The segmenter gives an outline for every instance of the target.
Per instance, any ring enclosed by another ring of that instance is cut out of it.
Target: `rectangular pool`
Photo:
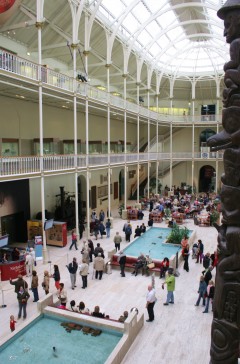
[[[171,231],[171,228],[165,228],[151,227],[143,234],[137,238],[124,249],[125,254],[128,256],[138,257],[141,253],[145,254],[149,254],[152,259],[162,260],[166,257],[171,258],[171,256],[175,255],[177,251],[181,251],[181,246],[165,243],[166,240]]]
[[[67,332],[61,324],[63,322],[74,322],[74,320],[65,319],[54,317],[50,315],[43,314],[18,333],[11,339],[1,346],[0,351],[0,363],[35,364],[53,363],[64,364],[77,364],[81,363],[88,364],[103,364],[122,338],[122,334],[116,331],[104,329],[100,335],[95,337],[90,334],[86,335],[81,331],[74,330]],[[91,324],[90,327],[95,328]],[[76,321],[77,325],[80,323]],[[80,325],[87,326],[85,324]]]

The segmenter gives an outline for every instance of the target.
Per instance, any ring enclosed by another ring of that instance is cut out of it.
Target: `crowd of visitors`
[[[218,263],[218,255],[216,250],[211,254],[208,252],[204,253],[204,245],[201,238],[190,247],[188,236],[184,236],[181,242],[182,254],[184,262],[183,269],[189,273],[189,257],[191,253],[197,264],[202,264],[202,270],[198,285],[198,295],[194,306],[199,306],[201,302],[204,307],[203,313],[208,313],[214,298],[214,289],[215,287],[212,272]],[[78,277],[80,277],[82,282],[82,289],[87,289],[89,277],[89,269],[91,262],[93,271],[92,279],[102,280],[106,267],[104,249],[98,241],[95,245],[91,239],[83,240],[79,258],[73,257],[71,262],[65,265],[70,275],[71,287],[73,291],[78,285]],[[54,281],[60,308],[66,308],[68,304],[68,293],[66,288],[67,284],[62,282],[58,265],[54,264],[52,273],[47,270],[44,271],[44,276],[40,284],[46,295],[50,292],[51,278]],[[175,277],[174,270],[170,265],[169,257],[164,257],[160,265],[159,274],[159,278],[164,279],[162,285],[162,289],[167,288],[165,306],[175,303],[174,290],[175,292]],[[19,309],[18,314],[18,318],[27,318],[27,303],[30,297],[28,289],[28,284],[20,274],[16,281],[10,280],[10,284],[14,285]],[[34,249],[27,253],[25,262],[26,266],[27,276],[31,277],[31,282],[30,286],[33,296],[33,302],[39,301],[39,278],[35,266],[36,259]],[[105,223],[105,214],[102,209],[97,217],[96,211],[92,212],[91,219],[95,224],[93,231],[96,240],[105,236],[110,239],[111,233],[111,221],[108,217]],[[167,209],[171,211],[181,208],[192,210],[187,197],[182,199],[180,198],[176,201],[169,199],[164,199],[152,204],[152,210],[157,209],[162,213]],[[110,318],[97,304],[91,312],[82,300],[77,307],[75,300],[70,300],[70,308],[72,311],[90,315],[101,318]],[[121,234],[117,231],[112,239],[115,248],[118,255],[117,260],[119,264],[121,277],[126,277],[125,273],[126,255],[120,246],[124,244]],[[137,276],[141,270],[142,275],[149,275],[150,268],[149,267],[152,263],[152,259],[149,255],[141,253],[137,259],[132,274]],[[125,235],[125,243],[129,242],[134,231],[134,238],[139,237],[146,232],[146,227],[144,223],[140,224],[138,223],[133,227],[131,222],[127,221],[122,228]],[[148,313],[148,322],[154,321],[154,308],[156,301],[156,290],[154,284],[148,286],[146,309]],[[71,235],[71,244],[69,249],[71,250],[73,246],[78,250],[78,244],[75,228]],[[11,331],[15,331],[15,322],[14,315],[10,316],[10,327]],[[117,321],[124,322],[128,316],[128,311],[124,311]],[[149,218],[148,227],[153,226],[153,220]],[[196,207],[197,206],[199,201],[195,200]],[[207,203],[207,199],[203,204]]]

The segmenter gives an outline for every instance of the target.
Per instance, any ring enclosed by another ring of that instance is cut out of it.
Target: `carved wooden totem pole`
[[[217,267],[216,280],[216,286],[213,307],[213,317],[211,337],[211,364],[238,364],[240,331],[240,0],[228,0],[218,12],[217,15],[224,20],[224,35],[226,38],[226,42],[230,44],[230,61],[224,65],[225,76],[224,77],[225,88],[223,92],[223,103],[224,107],[222,115],[222,120],[223,130],[219,133],[209,138],[208,143],[212,150],[216,150],[225,149],[224,156],[224,173],[222,176],[222,188],[221,192],[222,210],[222,226],[216,226],[218,233],[218,244],[219,262]]]

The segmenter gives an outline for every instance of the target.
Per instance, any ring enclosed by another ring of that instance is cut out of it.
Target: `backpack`
[[[131,227],[128,226],[125,230],[126,235],[127,234],[131,234],[132,230],[131,231]]]

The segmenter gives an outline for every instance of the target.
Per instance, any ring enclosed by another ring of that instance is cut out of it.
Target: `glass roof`
[[[100,5],[96,14],[105,24],[109,26],[112,32],[116,32],[117,36],[127,43],[130,48],[139,54],[146,60],[152,64],[154,69],[167,74],[175,74],[176,77],[187,75],[187,76],[217,74],[222,73],[223,65],[229,58],[229,54],[228,47],[223,36],[223,21],[218,18],[216,12],[222,6],[223,0],[181,0],[104,0],[100,1],[93,1],[94,6]]]

